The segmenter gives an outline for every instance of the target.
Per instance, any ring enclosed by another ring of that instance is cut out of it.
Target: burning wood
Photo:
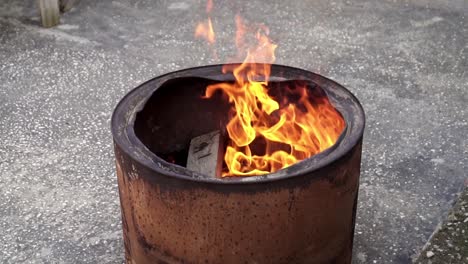
[[[187,168],[191,170],[212,178],[221,176],[222,167],[223,161],[223,147],[224,149],[222,137],[220,131],[214,131],[209,133],[196,137],[191,140],[188,155],[187,164]]]

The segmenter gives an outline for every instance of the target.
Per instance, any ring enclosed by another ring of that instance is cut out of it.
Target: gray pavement
[[[130,0],[106,1],[81,0],[75,8],[62,16],[61,25],[52,29],[41,28],[34,1],[2,0],[0,7],[0,263],[121,263],[123,259],[119,205],[109,121],[114,106],[124,94],[142,82],[162,73],[193,66],[222,62],[211,59],[211,52],[202,41],[193,40],[194,23],[204,18],[204,1],[187,0],[171,1]],[[231,37],[233,12],[238,9],[247,19],[268,24],[272,37],[279,45],[277,62],[318,72],[347,86],[361,100],[367,115],[354,257],[355,263],[407,263],[423,246],[438,224],[447,214],[468,175],[468,91],[467,60],[468,12],[466,0],[450,0],[268,1],[254,0],[235,5],[233,1],[215,1],[214,22],[219,35],[217,46],[220,55],[232,52]]]
[[[462,192],[456,204],[449,214],[446,220],[440,224],[428,242],[424,247],[423,250],[415,263],[419,264],[446,263],[468,263],[468,180],[466,183],[467,188]]]

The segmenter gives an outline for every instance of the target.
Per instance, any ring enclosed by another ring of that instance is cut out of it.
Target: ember
[[[244,62],[235,66],[227,65],[223,67],[223,73],[234,73],[235,83],[218,83],[208,86],[205,93],[206,98],[211,98],[216,91],[220,90],[225,94],[232,105],[230,112],[230,120],[226,127],[229,137],[229,142],[225,152],[224,159],[226,167],[223,171],[222,176],[245,176],[260,175],[280,170],[325,150],[333,145],[343,131],[345,123],[342,117],[329,101],[326,95],[322,94],[317,98],[311,98],[311,94],[307,87],[298,82],[289,87],[283,87],[281,97],[274,97],[269,92],[269,80],[271,69],[271,65],[275,60],[275,50],[277,45],[270,41],[268,28],[261,25],[255,30],[251,30],[240,16],[236,16],[236,45],[239,51],[245,49],[247,53]],[[215,35],[210,16],[207,21],[199,24],[196,28],[195,36],[204,38],[212,45],[215,41]],[[254,44],[246,43],[246,32],[254,32]],[[211,12],[213,3],[208,0],[207,13]],[[263,147],[253,146],[259,141],[263,142]]]

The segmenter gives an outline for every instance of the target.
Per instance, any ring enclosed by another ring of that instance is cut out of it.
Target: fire
[[[230,120],[226,127],[229,139],[224,158],[227,167],[223,172],[223,176],[247,176],[260,175],[277,171],[325,150],[334,144],[345,127],[345,123],[342,117],[335,109],[326,96],[312,91],[306,84],[298,82],[291,86],[281,88],[281,97],[270,95],[269,82],[271,65],[275,60],[275,52],[277,45],[273,43],[269,37],[269,29],[261,24],[254,33],[253,44],[246,41],[246,33],[252,32],[240,16],[236,16],[236,46],[240,51],[247,50],[247,55],[243,62],[234,66],[230,64],[223,66],[223,73],[232,72],[236,81],[232,83],[219,83],[211,85],[206,88],[205,97],[210,99],[216,91],[221,91],[227,95],[229,101],[232,105],[230,112]],[[196,35],[205,36],[210,43],[214,43],[215,38],[210,19],[208,24],[202,23],[197,26]],[[212,2],[208,1],[207,12],[212,10]]]
[[[198,24],[195,31],[195,37],[203,38],[207,40],[210,44],[214,44],[215,42],[215,35],[212,24],[211,19],[212,18],[208,18],[205,22],[201,23]]]
[[[207,3],[206,8],[206,12],[208,16],[207,20],[198,24],[195,30],[195,37],[198,38],[203,38],[209,42],[212,46],[215,42],[215,35],[210,15],[211,11],[213,7],[213,2],[212,0],[208,0]]]

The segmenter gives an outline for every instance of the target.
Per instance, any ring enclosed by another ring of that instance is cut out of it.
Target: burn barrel
[[[167,161],[168,154],[180,160],[191,138],[222,127],[226,123],[225,114],[229,106],[221,97],[206,99],[202,98],[204,87],[213,82],[232,80],[232,75],[222,73],[222,65],[214,65],[172,72],[155,78],[141,85],[127,94],[116,107],[112,119],[112,124],[123,227],[126,263],[351,263],[351,258],[360,172],[361,146],[365,120],[363,110],[357,99],[345,88],[333,81],[312,72],[286,66],[272,65],[270,82],[286,82],[290,80],[306,81],[324,91],[346,122],[346,128],[334,146],[310,158],[277,172],[261,176],[217,178],[207,178],[178,165]]]

